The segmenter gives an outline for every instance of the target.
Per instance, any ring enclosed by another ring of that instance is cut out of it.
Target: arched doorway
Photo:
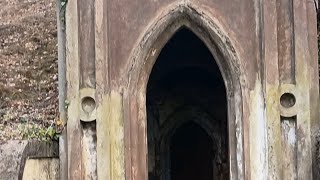
[[[229,179],[229,172],[228,159],[229,155],[228,146],[228,126],[226,90],[222,76],[213,56],[207,47],[193,32],[183,26],[178,30],[166,44],[161,51],[153,67],[147,86],[147,117],[148,163],[149,180],[158,179],[164,180],[197,179],[209,180],[212,179]],[[182,148],[182,146],[188,146],[188,148]]]

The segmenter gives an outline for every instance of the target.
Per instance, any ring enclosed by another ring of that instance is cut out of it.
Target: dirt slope
[[[48,136],[48,127],[54,127],[57,119],[58,96],[57,85],[57,34],[56,25],[55,0],[0,0],[0,99],[0,140],[9,139],[35,138],[38,137],[43,138]]]

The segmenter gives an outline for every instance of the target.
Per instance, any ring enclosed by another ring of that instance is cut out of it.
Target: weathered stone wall
[[[69,171],[67,175],[69,179],[79,179],[90,176],[86,162],[93,162],[89,167],[96,166],[98,179],[147,179],[147,159],[148,147],[147,136],[146,91],[150,73],[162,49],[174,34],[182,27],[188,28],[202,40],[211,52],[221,71],[226,89],[228,112],[229,171],[231,179],[319,179],[319,171],[316,165],[316,144],[315,135],[319,129],[319,86],[318,82],[316,18],[313,0],[277,0],[267,1],[245,0],[240,1],[224,0],[174,0],[152,1],[145,0],[135,1],[102,0],[90,1],[68,1],[66,12],[66,58],[68,115],[66,140],[67,144],[68,160],[65,164]],[[90,147],[82,145],[85,130],[82,122],[96,124],[96,155],[95,160],[91,161],[85,153]]]
[[[9,141],[5,142],[1,142],[0,147],[0,177],[3,179],[14,180],[18,180],[19,175],[20,171],[20,166],[23,158],[23,153],[28,142],[26,141]]]
[[[57,158],[40,158],[36,159],[27,159],[23,173],[23,177],[22,180],[59,180],[60,171],[59,170],[59,159]]]

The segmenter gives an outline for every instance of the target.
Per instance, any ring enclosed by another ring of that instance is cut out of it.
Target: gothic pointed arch
[[[147,179],[147,142],[146,125],[147,121],[146,110],[146,89],[149,77],[153,67],[161,50],[173,35],[181,28],[186,28],[190,30],[195,34],[203,41],[214,57],[222,75],[226,89],[228,106],[229,151],[230,173],[230,177],[241,179],[245,179],[245,159],[244,148],[247,143],[243,136],[242,97],[241,87],[242,75],[237,54],[229,38],[224,32],[217,21],[212,19],[203,11],[197,7],[187,3],[180,3],[163,13],[150,25],[148,29],[142,36],[131,54],[125,75],[123,76],[123,80],[127,86],[124,91],[125,105],[124,103],[125,118],[125,157],[126,179]]]

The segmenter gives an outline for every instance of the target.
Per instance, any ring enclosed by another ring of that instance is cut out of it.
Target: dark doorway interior
[[[148,164],[149,180],[207,180],[211,179],[220,180],[229,180],[228,153],[228,141],[227,110],[226,91],[223,79],[214,58],[209,50],[203,42],[191,31],[185,28],[181,28],[169,41],[163,48],[156,62],[153,67],[148,83],[147,90],[147,122],[148,144]]]
[[[212,146],[213,148],[212,140],[204,130],[195,123],[186,123],[177,129],[171,139],[170,147],[171,171],[171,179],[176,180],[197,180],[195,179],[204,180],[213,180],[213,160],[214,156]]]

